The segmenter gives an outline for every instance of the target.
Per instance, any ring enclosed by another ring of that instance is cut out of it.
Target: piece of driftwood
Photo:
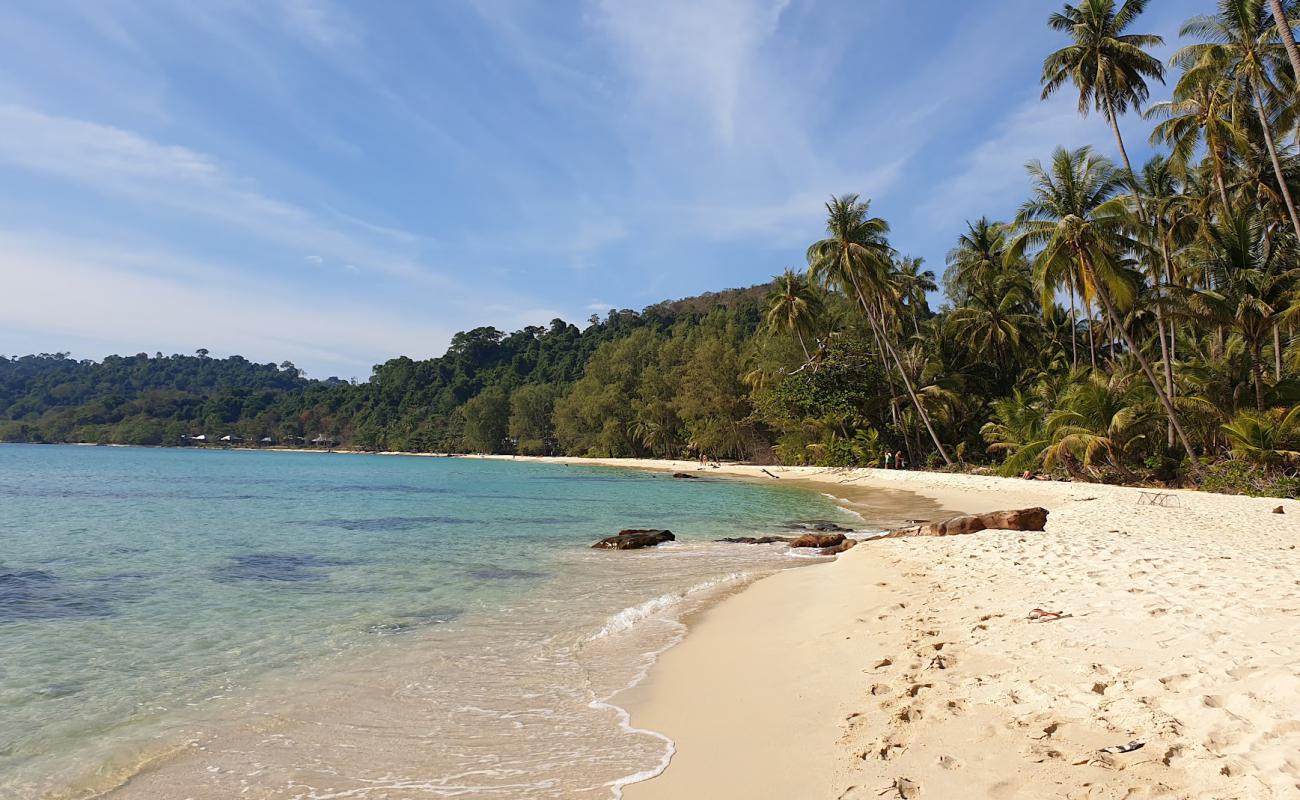
[[[1000,511],[977,515],[963,515],[932,523],[897,529],[877,538],[900,538],[920,536],[944,536],[970,534],[988,529],[1023,531],[1044,531],[1049,511],[1040,507],[1024,509]]]

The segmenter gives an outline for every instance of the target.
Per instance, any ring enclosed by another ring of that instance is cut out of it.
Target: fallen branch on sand
[[[977,515],[966,515],[954,517],[938,522],[897,529],[877,538],[900,538],[920,536],[944,536],[968,534],[988,529],[1023,531],[1044,531],[1049,511],[1040,507],[1001,511]]]

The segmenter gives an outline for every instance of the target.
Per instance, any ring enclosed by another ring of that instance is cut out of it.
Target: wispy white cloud
[[[756,76],[758,51],[774,32],[790,0],[720,0],[714,3],[695,0],[671,0],[650,4],[600,0],[595,7],[594,21],[607,32],[617,50],[626,55],[626,62],[649,101],[674,105],[686,101],[699,113],[711,118],[714,131],[723,142],[730,143],[737,137],[739,111]]]
[[[356,23],[345,17],[342,11],[327,0],[282,0],[280,7],[285,25],[293,33],[317,45],[327,48],[356,44],[359,40]]]
[[[187,351],[200,347],[243,354],[255,359],[286,359],[365,378],[379,353],[428,356],[449,338],[451,331],[420,318],[407,317],[393,308],[309,291],[219,265],[198,264],[176,257],[87,246],[50,237],[0,232],[0,271],[7,289],[0,298],[0,319],[6,329],[49,342],[47,349],[60,349],[68,339],[102,341],[104,347],[126,353],[171,348]],[[79,355],[103,356],[101,352]]]
[[[1107,155],[1116,149],[1109,127],[1098,117],[1080,118],[1074,98],[1060,95],[1045,102],[1034,98],[1023,103],[994,128],[990,135],[956,162],[956,172],[935,187],[922,205],[923,213],[932,223],[936,231],[959,232],[963,221],[983,215],[1010,217],[1028,189],[1025,164],[1034,159],[1046,161],[1057,146],[1076,147],[1088,144]]]
[[[0,164],[81,184],[107,195],[125,198],[149,208],[180,212],[239,229],[243,234],[294,248],[318,248],[338,257],[401,278],[435,284],[446,282],[407,253],[379,248],[339,226],[329,224],[301,206],[266,196],[251,179],[236,177],[208,155],[183,146],[165,144],[121,128],[78,119],[47,114],[31,108],[9,104],[0,106]]]

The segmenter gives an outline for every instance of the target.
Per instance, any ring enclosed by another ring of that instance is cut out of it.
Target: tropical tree
[[[1279,254],[1280,246],[1265,235],[1265,228],[1256,216],[1231,216],[1207,229],[1209,240],[1193,254],[1200,268],[1213,276],[1213,289],[1183,289],[1179,293],[1186,312],[1239,335],[1246,347],[1254,390],[1256,411],[1265,411],[1265,395],[1263,349],[1289,309],[1300,277],[1300,268],[1283,265]]]
[[[1283,413],[1268,414],[1257,411],[1242,411],[1220,428],[1228,440],[1233,457],[1268,466],[1286,463],[1300,463],[1300,404]]]
[[[1262,135],[1270,157],[1284,205],[1297,238],[1300,239],[1300,222],[1278,154],[1269,113],[1269,97],[1283,94],[1274,78],[1277,55],[1276,30],[1268,23],[1262,0],[1218,0],[1219,14],[1194,17],[1181,26],[1180,35],[1199,38],[1203,42],[1182,47],[1170,62],[1185,69],[1184,80],[1196,81],[1217,79],[1228,84],[1231,91],[1248,94],[1253,101]]]
[[[1294,75],[1300,78],[1300,51],[1297,47],[1293,32],[1293,24],[1286,13],[1281,0],[1269,0],[1269,4],[1279,37],[1284,45]]]
[[[1142,115],[1147,119],[1160,119],[1150,137],[1151,144],[1170,146],[1170,162],[1185,175],[1202,141],[1211,166],[1224,213],[1232,207],[1227,192],[1225,174],[1229,148],[1244,134],[1234,123],[1234,97],[1226,85],[1214,75],[1202,72],[1184,76],[1176,85],[1172,99],[1152,104]]]
[[[765,323],[770,331],[795,335],[806,361],[812,359],[806,343],[805,334],[810,334],[817,319],[822,316],[824,310],[822,301],[816,290],[804,276],[788,269],[782,275],[775,278],[773,288],[766,297]]]
[[[1153,388],[1196,472],[1195,452],[1181,425],[1178,414],[1147,359],[1130,334],[1120,310],[1135,298],[1137,278],[1124,254],[1135,249],[1125,199],[1118,195],[1120,180],[1112,163],[1086,146],[1072,151],[1059,147],[1054,153],[1050,169],[1035,161],[1027,165],[1032,181],[1031,198],[1023,204],[1015,220],[1020,232],[1009,253],[1009,258],[1024,253],[1027,247],[1036,248],[1033,265],[1044,306],[1051,303],[1056,290],[1070,279],[1098,298],[1111,328],[1118,331]]]
[[[892,361],[920,418],[926,427],[932,441],[946,464],[953,463],[937,434],[885,330],[881,302],[889,293],[888,273],[892,260],[892,251],[887,240],[889,226],[883,219],[869,216],[869,201],[861,202],[855,193],[831,199],[826,205],[828,215],[827,228],[828,237],[812,244],[807,251],[810,274],[824,283],[835,285],[858,302],[879,345]]]
[[[1043,449],[1043,464],[1049,469],[1059,462],[1072,468],[1076,462],[1093,469],[1099,460],[1108,464],[1128,481],[1134,477],[1126,462],[1126,454],[1145,439],[1146,424],[1150,419],[1150,414],[1141,395],[1121,371],[1109,376],[1094,372],[1086,379],[1073,385],[1064,397],[1061,407],[1048,414],[1046,425],[1050,444]]]
[[[1137,179],[1131,165],[1118,123],[1118,116],[1126,112],[1130,106],[1139,111],[1149,95],[1147,79],[1164,81],[1164,65],[1143,49],[1163,44],[1163,38],[1158,35],[1125,33],[1147,6],[1147,0],[1126,0],[1117,10],[1115,0],[1083,0],[1078,7],[1066,3],[1062,11],[1050,15],[1048,22],[1050,28],[1073,36],[1073,43],[1054,52],[1044,60],[1042,75],[1042,98],[1046,99],[1068,81],[1074,83],[1079,95],[1079,113],[1087,115],[1090,105],[1105,117],[1112,129],[1131,185],[1137,192]],[[1139,216],[1145,216],[1140,196],[1137,203]]]
[[[896,296],[906,308],[910,317],[914,334],[919,334],[918,311],[923,310],[927,315],[929,312],[927,293],[937,291],[934,272],[923,268],[923,259],[914,257],[905,257],[897,261],[890,277]]]

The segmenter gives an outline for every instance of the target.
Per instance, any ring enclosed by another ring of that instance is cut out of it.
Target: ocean
[[[826,520],[861,526],[862,521],[822,494],[794,487],[715,478],[690,482],[647,471],[460,458],[0,444],[0,798],[442,798],[611,798],[627,783],[662,770],[673,745],[666,735],[636,728],[618,704],[618,693],[641,679],[657,655],[685,635],[682,617],[766,574],[816,561],[783,547],[715,543],[722,536],[780,532],[789,521]],[[596,539],[633,527],[670,528],[679,540],[653,549],[620,552],[591,550]]]

